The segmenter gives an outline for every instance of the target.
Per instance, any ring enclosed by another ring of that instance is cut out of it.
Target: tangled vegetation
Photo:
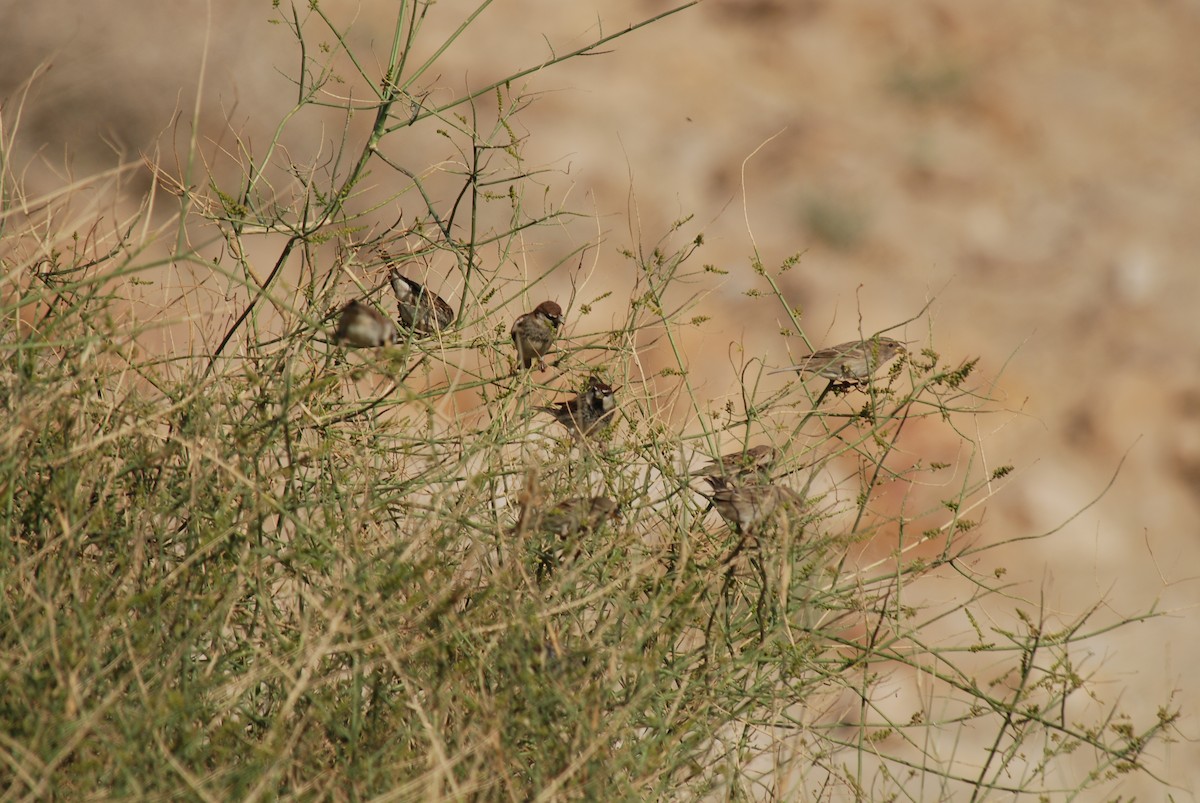
[[[976,562],[1026,537],[981,532],[977,513],[1013,469],[987,466],[966,422],[999,409],[975,384],[973,358],[938,353],[931,330],[861,383],[797,375],[778,383],[752,354],[730,374],[730,395],[714,400],[693,384],[679,333],[706,324],[696,302],[720,283],[722,271],[701,262],[702,237],[681,221],[652,249],[586,242],[534,276],[527,269],[528,232],[578,217],[552,203],[512,123],[531,100],[513,89],[524,75],[600,50],[627,29],[458,96],[439,85],[438,60],[409,60],[433,4],[405,1],[387,54],[360,54],[319,6],[275,9],[305,58],[291,88],[297,101],[272,144],[207,153],[196,140],[172,163],[132,164],[42,197],[28,198],[10,156],[18,129],[4,129],[2,391],[8,425],[0,455],[3,597],[0,636],[0,769],[6,799],[694,799],[883,800],[1070,799],[1147,772],[1146,749],[1170,734],[1176,711],[1164,707],[1155,722],[1131,722],[1077,660],[1079,644],[1132,620],[1054,620]],[[764,515],[726,522],[731,496],[693,473],[720,454],[762,443],[778,452],[755,486],[786,489]],[[569,284],[562,331],[542,370],[518,365],[508,330],[513,320]],[[330,110],[373,121],[364,140],[347,133],[332,156],[280,148],[289,128]],[[389,267],[425,284],[448,301],[454,322],[421,330],[396,319]],[[334,341],[337,316],[351,299],[385,312],[396,325],[396,343],[355,349]],[[544,410],[598,385],[612,388],[616,414],[575,437]],[[770,267],[751,257],[755,303],[804,341],[803,319],[776,281],[798,261]],[[944,428],[961,441],[961,460],[942,465],[899,446],[917,423]],[[151,169],[156,188],[137,209],[112,219],[125,175]],[[941,600],[924,582],[946,574],[969,583],[970,595]],[[914,483],[942,490],[936,505],[909,509]],[[920,310],[911,322],[875,322],[862,336],[923,327]],[[607,323],[597,311],[615,295],[623,312]],[[596,282],[597,261],[621,266]]]

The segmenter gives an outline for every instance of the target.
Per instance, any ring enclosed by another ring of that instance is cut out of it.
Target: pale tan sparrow
[[[353,299],[341,310],[334,335],[335,342],[342,345],[363,348],[377,347],[397,343],[398,333],[394,322],[371,306]]]
[[[455,313],[446,301],[419,283],[402,275],[394,267],[389,270],[389,281],[396,296],[399,316],[404,325],[416,333],[430,335],[447,327],[454,321]]]
[[[538,407],[537,409],[550,414],[576,437],[586,437],[596,434],[606,426],[615,412],[616,403],[614,395],[616,389],[593,376],[584,391],[572,399],[562,402],[557,402],[551,407]]]
[[[543,514],[539,526],[539,530],[565,538],[574,535],[595,530],[608,520],[620,518],[620,510],[616,502],[605,495],[590,497],[573,497],[559,502]]]
[[[562,545],[543,542],[534,548],[537,559],[537,578],[540,584],[563,560],[573,560],[584,546],[576,537],[597,531],[606,521],[620,519],[620,510],[616,503],[607,496],[569,498],[558,503],[542,515],[537,525],[537,531],[546,535],[556,536],[559,541],[568,542]]]
[[[556,302],[546,301],[540,304],[531,312],[519,316],[514,322],[511,329],[511,336],[517,351],[518,361],[524,369],[530,368],[536,360],[539,372],[547,369],[543,358],[553,346],[558,334],[558,330],[562,323],[562,310]]]
[[[739,484],[744,480],[769,480],[769,473],[779,456],[778,450],[768,445],[758,445],[742,451],[731,452],[693,472],[691,476],[700,476],[710,480],[714,478],[726,479]]]
[[[708,478],[714,490],[711,500],[721,517],[740,534],[748,534],[775,512],[780,504],[794,497],[790,491],[777,485],[765,484],[736,485],[722,478]]]
[[[907,352],[904,344],[889,337],[877,336],[866,340],[845,342],[810,354],[801,363],[771,372],[776,373],[791,371],[815,374],[835,382],[850,384],[861,384],[870,379],[880,368],[898,355]]]

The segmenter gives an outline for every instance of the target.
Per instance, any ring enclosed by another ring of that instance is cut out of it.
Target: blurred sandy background
[[[524,116],[529,163],[555,165],[557,190],[595,218],[606,237],[598,262],[618,265],[617,248],[655,245],[676,217],[696,215],[676,245],[698,230],[706,237],[697,259],[732,271],[703,311],[719,319],[685,344],[690,353],[723,354],[739,338],[774,365],[789,360],[774,321],[741,292],[755,283],[747,261],[755,243],[767,267],[804,252],[783,283],[817,347],[856,336],[900,322],[933,297],[932,326],[912,324],[903,332],[953,359],[980,356],[980,379],[999,377],[995,390],[1011,413],[979,420],[989,465],[1015,464],[1015,480],[987,509],[984,526],[996,539],[1048,531],[1088,505],[1126,459],[1109,493],[1054,535],[1005,554],[1020,594],[1070,618],[1104,597],[1116,614],[1131,615],[1157,604],[1170,615],[1095,641],[1088,661],[1141,726],[1160,704],[1184,706],[1183,742],[1156,748],[1152,768],[1175,785],[1176,800],[1195,799],[1200,781],[1198,639],[1200,586],[1200,226],[1200,3],[1191,0],[1010,3],[952,0],[899,3],[807,0],[711,0],[615,43],[608,55],[585,58],[528,79],[528,89],[545,93]],[[35,186],[52,186],[65,161],[81,177],[171,140],[170,120],[177,107],[189,115],[200,79],[209,7],[199,0],[147,3],[130,0],[7,0],[0,12],[6,43],[0,54],[5,136],[14,124],[15,92],[41,62],[52,67],[34,86],[20,124],[18,165],[40,153],[27,178]],[[261,146],[292,98],[282,73],[294,73],[297,53],[285,30],[269,24],[270,2],[213,1],[202,119],[206,136],[228,142],[228,125]],[[439,80],[450,87],[474,86],[546,57],[548,40],[560,52],[670,7],[659,0],[497,0],[467,37],[446,54]],[[393,4],[325,1],[322,7],[353,28],[352,45],[382,53],[389,39]],[[450,31],[472,4],[442,0],[427,20],[429,43]],[[697,360],[696,377],[713,396],[727,393],[733,376],[723,361]],[[569,248],[547,236],[547,251],[530,255],[549,264]]]

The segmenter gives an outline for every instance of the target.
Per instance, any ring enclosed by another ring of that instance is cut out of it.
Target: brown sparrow
[[[870,379],[881,367],[906,350],[904,343],[883,336],[877,336],[867,340],[847,342],[809,354],[801,363],[771,372],[776,373],[791,371],[815,374],[835,382],[850,384],[861,384]]]
[[[402,275],[394,267],[389,272],[389,280],[397,299],[399,317],[406,327],[420,334],[433,334],[448,326],[454,321],[455,313],[446,301],[417,282]]]
[[[515,320],[511,329],[511,336],[517,351],[517,356],[522,368],[527,369],[537,362],[539,371],[547,370],[543,358],[553,346],[562,322],[562,310],[558,304],[552,301],[544,301],[531,312],[521,315]]]
[[[598,529],[607,520],[620,518],[619,506],[610,498],[606,496],[576,497],[567,499],[555,505],[542,516],[539,529],[562,538]]]
[[[771,469],[779,456],[778,450],[768,445],[758,445],[742,451],[731,452],[693,472],[691,476],[701,476],[709,480],[716,478],[728,479],[739,484],[744,480],[767,480]]]
[[[397,343],[398,333],[394,322],[371,306],[353,299],[341,311],[333,338],[336,343],[361,348],[377,347]]]
[[[779,486],[768,484],[735,485],[722,478],[708,478],[709,483],[715,488],[711,498],[713,505],[724,520],[732,526],[739,535],[751,532],[753,528],[771,516],[781,503],[793,496],[790,492]]]
[[[587,387],[584,391],[571,400],[555,403],[554,407],[537,407],[538,410],[550,413],[557,421],[565,426],[575,437],[586,437],[594,434],[603,429],[612,417],[616,406],[614,395],[616,389],[593,376],[589,379]]]
[[[538,525],[538,532],[558,537],[559,541],[597,531],[606,521],[620,518],[620,510],[613,500],[605,496],[589,497],[575,497],[561,501],[543,514]],[[537,565],[537,578],[540,584],[563,560],[573,560],[583,546],[577,542],[561,546],[544,543],[536,547]]]

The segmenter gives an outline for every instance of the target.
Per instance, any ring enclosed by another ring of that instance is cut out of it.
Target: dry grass
[[[528,100],[495,86],[433,109],[423,105],[421,86],[438,71],[404,61],[425,7],[403,6],[386,75],[358,74],[358,89],[375,93],[368,142],[344,142],[338,164],[242,150],[245,180],[234,190],[155,166],[159,187],[180,199],[166,229],[152,198],[113,226],[111,214],[75,183],[48,199],[24,198],[19,171],[5,162],[3,398],[10,424],[0,454],[4,539],[0,764],[7,798],[660,799],[981,799],[1110,789],[1126,772],[1151,773],[1146,750],[1170,733],[1176,713],[1164,707],[1152,723],[1126,720],[1076,652],[1098,634],[1151,615],[1057,622],[1033,600],[1011,599],[1012,623],[988,622],[977,611],[1009,594],[1002,576],[976,567],[1023,536],[983,539],[975,517],[1010,469],[984,467],[969,422],[998,411],[972,386],[974,362],[916,346],[867,386],[843,392],[797,382],[770,387],[752,358],[736,371],[740,401],[716,407],[692,388],[675,340],[715,272],[694,264],[699,238],[628,257],[630,305],[608,326],[597,326],[579,253],[554,268],[573,277],[567,329],[546,375],[514,375],[507,326],[551,280],[515,269],[524,233],[568,214],[548,203],[527,204],[530,174],[511,124]],[[332,310],[363,294],[389,308],[377,248],[409,253],[416,271],[441,270],[459,320],[442,335],[349,354],[328,341]],[[786,454],[771,477],[795,494],[732,556],[741,538],[718,518],[689,472],[723,446],[771,442]],[[576,443],[535,407],[579,389],[595,373],[620,386],[617,422],[602,438]],[[602,492],[618,501],[623,517],[565,539],[517,525],[520,509]],[[902,435],[919,421],[961,438],[963,460],[949,467],[902,453]],[[780,271],[752,261],[758,304],[802,329],[774,280]],[[297,114],[335,98],[328,69],[316,63],[297,84]],[[403,163],[407,136],[443,137],[449,154],[435,166]],[[918,482],[945,490],[932,510],[885,503]],[[638,355],[651,342],[676,355],[674,367],[646,377]],[[933,601],[929,585],[947,574],[969,582],[969,595]],[[1067,755],[1087,754],[1087,773],[1067,778],[1058,765]],[[402,189],[381,200],[370,171],[384,171]],[[406,208],[403,225],[380,225],[379,209]],[[890,700],[895,683],[918,689],[900,708]],[[224,299],[226,314],[207,312],[203,293]],[[688,425],[669,428],[659,410],[669,406]],[[313,36],[298,18],[284,18],[303,43]],[[872,561],[863,547],[888,543]],[[200,245],[220,243],[215,260]]]

